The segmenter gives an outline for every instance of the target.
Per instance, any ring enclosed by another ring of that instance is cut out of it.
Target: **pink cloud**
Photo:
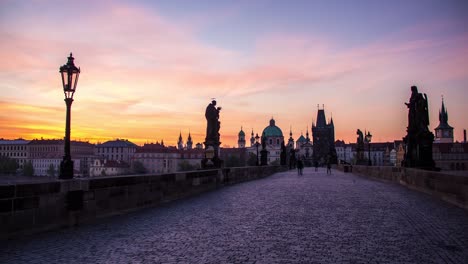
[[[251,126],[258,124],[258,119],[265,118],[265,127],[270,115],[282,114],[285,126],[292,124],[295,131],[303,129],[315,115],[316,103],[326,103],[341,120],[343,131],[350,126],[365,126],[369,121],[361,116],[369,109],[363,105],[382,108],[372,118],[390,119],[395,113],[388,109],[400,107],[399,96],[406,98],[411,79],[447,81],[467,78],[467,36],[458,36],[447,39],[433,38],[426,24],[361,46],[345,49],[339,48],[334,40],[325,36],[316,36],[276,32],[259,36],[252,51],[245,53],[214,47],[202,41],[197,34],[202,22],[192,26],[188,20],[181,23],[166,18],[155,12],[137,6],[105,2],[91,8],[80,4],[76,14],[77,22],[67,31],[57,27],[62,22],[59,18],[49,18],[47,13],[41,14],[31,9],[18,18],[18,28],[0,27],[0,35],[5,36],[0,44],[0,61],[2,99],[19,100],[32,106],[55,105],[60,109],[64,108],[57,68],[64,63],[70,49],[74,52],[78,66],[83,67],[74,107],[75,123],[92,136],[104,138],[107,132],[115,136],[134,136],[141,140],[152,136],[145,131],[159,129],[166,139],[178,134],[181,127],[190,127],[194,134],[202,135],[204,120],[202,113],[210,97],[219,97],[230,110],[224,113],[223,132],[228,136],[237,133],[240,125]],[[387,131],[402,131],[401,126],[394,129],[379,123],[378,133],[386,136]],[[274,107],[286,101],[295,102],[281,110]],[[240,111],[235,107],[242,99],[248,102]],[[443,22],[439,27],[439,31],[451,25]],[[48,118],[61,118],[61,111]],[[113,124],[106,121],[115,119],[120,122]],[[101,126],[104,131],[92,129]],[[19,86],[22,90],[21,96],[17,91]],[[262,124],[255,130],[262,130]],[[177,126],[169,129],[163,126]],[[399,126],[405,122],[397,122]]]

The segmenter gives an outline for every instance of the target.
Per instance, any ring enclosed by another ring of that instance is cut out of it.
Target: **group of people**
[[[303,175],[304,163],[303,159],[298,159],[297,162],[298,175],[300,176]],[[328,160],[326,165],[327,169],[327,174],[331,174],[331,162],[329,161]],[[317,172],[318,170],[319,164],[316,160],[314,163],[315,171]]]

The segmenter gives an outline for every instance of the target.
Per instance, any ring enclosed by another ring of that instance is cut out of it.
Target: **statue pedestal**
[[[201,168],[203,169],[207,169],[222,168],[224,164],[223,159],[222,161],[219,157],[219,148],[220,142],[211,141],[207,141],[203,144],[205,144],[205,157],[201,162]]]
[[[403,139],[406,145],[406,150],[405,157],[403,162],[405,167],[418,168],[428,170],[437,170],[432,154],[432,146],[434,139],[434,134],[428,131],[424,131],[417,134],[408,132],[408,135]]]

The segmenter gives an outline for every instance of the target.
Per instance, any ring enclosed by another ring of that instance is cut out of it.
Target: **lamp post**
[[[60,172],[59,179],[73,179],[73,162],[71,158],[70,149],[70,137],[71,131],[70,127],[71,113],[71,107],[73,100],[73,96],[77,85],[78,79],[80,72],[80,68],[77,68],[74,64],[74,58],[71,52],[66,64],[60,67],[59,71],[61,74],[64,94],[66,99],[64,99],[67,108],[66,117],[65,141],[64,148],[65,153],[62,161],[60,165]]]
[[[256,166],[259,166],[259,154],[258,149],[260,142],[259,144],[259,139],[258,132],[255,137],[256,153]]]
[[[365,139],[368,144],[368,165],[371,166],[372,166],[371,158],[370,153],[371,145],[370,145],[372,137],[372,134],[371,136],[370,132],[369,130],[365,136]]]

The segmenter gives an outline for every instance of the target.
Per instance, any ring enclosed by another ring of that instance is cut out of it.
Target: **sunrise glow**
[[[64,138],[65,103],[58,69],[72,51],[81,72],[72,112],[72,139],[89,141],[94,143],[119,138],[126,138],[138,144],[163,140],[167,145],[175,145],[180,132],[186,140],[189,130],[195,143],[204,141],[206,124],[204,110],[213,97],[221,107],[221,145],[237,146],[237,134],[242,126],[249,138],[251,131],[261,132],[272,116],[287,137],[291,126],[295,140],[310,127],[317,114],[317,105],[325,105],[327,118],[334,117],[336,138],[354,143],[356,128],[372,130],[375,142],[399,140],[405,135],[407,110],[404,104],[410,98],[410,85],[417,85],[421,93],[428,93],[431,131],[437,126],[442,94],[448,109],[450,123],[455,129],[455,140],[462,140],[463,129],[468,129],[468,17],[468,4],[463,1],[408,2],[390,1],[363,1],[358,3],[341,1],[166,1],[79,1],[69,3],[58,1],[0,1],[0,138]]]

